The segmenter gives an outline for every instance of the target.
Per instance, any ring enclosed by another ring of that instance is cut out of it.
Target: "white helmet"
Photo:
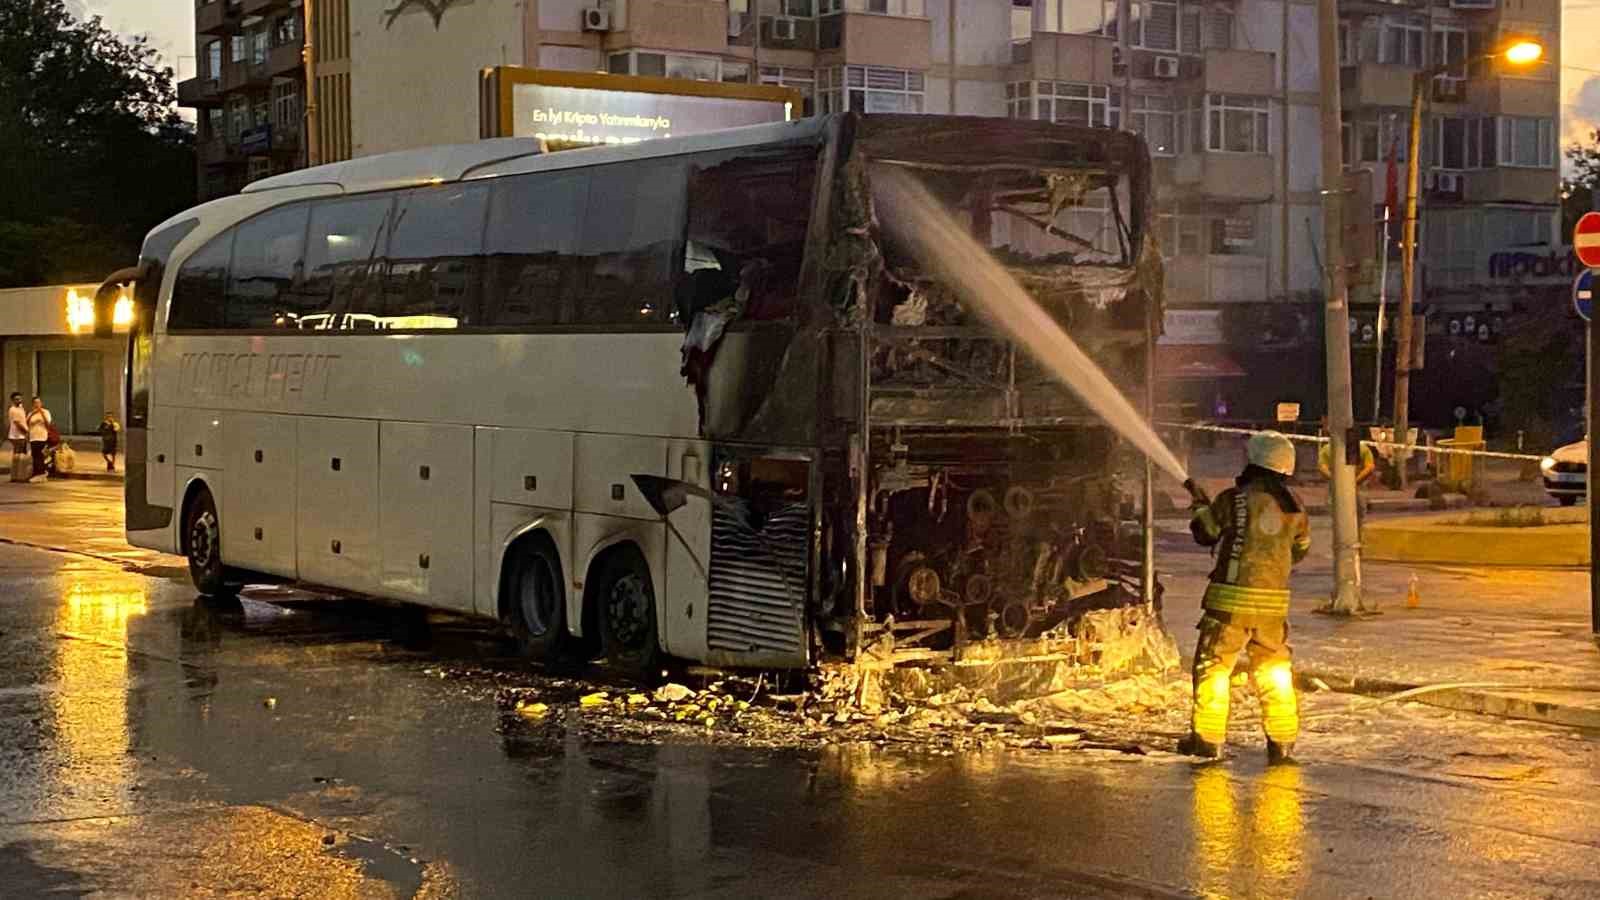
[[[1247,458],[1249,463],[1285,476],[1293,476],[1296,464],[1296,452],[1290,440],[1281,433],[1274,431],[1265,431],[1253,435],[1249,440],[1247,446]]]

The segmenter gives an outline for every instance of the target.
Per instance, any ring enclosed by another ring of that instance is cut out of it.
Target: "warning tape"
[[[1360,441],[1363,445],[1430,454],[1449,454],[1521,461],[1541,462],[1545,458],[1539,455],[1480,450],[1473,450],[1367,439]],[[1157,427],[1181,429],[1248,436],[1265,433],[1266,429],[1250,429],[1192,423],[1170,422],[1156,422]],[[1322,436],[1307,435],[1283,432],[1283,436],[1291,440],[1319,444],[1328,443],[1330,439]]]

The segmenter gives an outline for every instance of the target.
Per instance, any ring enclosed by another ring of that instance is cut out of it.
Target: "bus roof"
[[[254,193],[313,185],[334,186],[348,193],[409,187],[540,168],[566,168],[770,143],[805,139],[823,132],[823,119],[804,119],[794,122],[757,125],[625,145],[611,145],[542,154],[539,140],[529,137],[497,138],[462,144],[420,148],[364,157],[275,175],[246,185],[241,193]],[[535,158],[546,158],[540,164],[528,165]]]

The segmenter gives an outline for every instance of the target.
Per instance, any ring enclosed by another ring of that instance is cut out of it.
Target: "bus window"
[[[658,325],[672,322],[673,287],[684,257],[686,166],[677,160],[611,164],[593,170],[581,251],[590,270],[576,322],[583,324],[626,325]]]
[[[302,203],[278,208],[257,216],[239,225],[228,281],[225,321],[228,328],[250,329],[283,326],[288,322],[288,314],[301,312],[292,306],[292,288],[302,256],[302,248],[310,205]]]
[[[393,195],[381,194],[313,203],[305,253],[304,278],[296,303],[303,315],[351,313],[372,315],[377,313],[379,279],[375,262],[384,256],[389,235]]]
[[[222,329],[224,321],[224,288],[234,234],[231,229],[214,238],[190,256],[181,266],[176,279],[168,320],[168,330],[198,329]]]
[[[482,323],[495,326],[528,326],[561,324],[572,321],[583,273],[578,253],[578,237],[583,226],[590,176],[586,171],[516,176],[497,180],[493,188],[486,237],[488,263]]]
[[[483,268],[483,230],[489,191],[487,185],[453,185],[413,190],[399,196],[399,210],[391,239],[384,281],[383,320],[390,327],[415,328],[453,328],[476,323]]]
[[[679,291],[685,327],[692,316],[743,287],[738,317],[760,320],[787,318],[795,313],[796,293],[813,198],[816,169],[815,153],[740,157],[693,172],[689,182],[688,238],[696,258],[685,260],[692,289]],[[703,271],[708,268],[720,269],[722,278],[709,278]]]

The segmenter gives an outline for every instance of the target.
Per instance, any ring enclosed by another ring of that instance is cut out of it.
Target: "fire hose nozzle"
[[[1211,499],[1201,487],[1191,478],[1183,481],[1183,486],[1197,505],[1210,505]]]

